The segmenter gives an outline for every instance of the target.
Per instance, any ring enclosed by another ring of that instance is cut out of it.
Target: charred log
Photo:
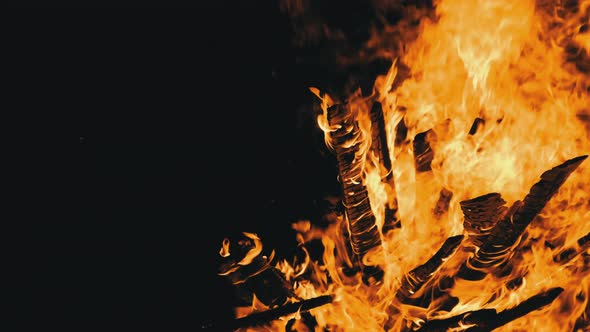
[[[218,275],[227,279],[235,288],[240,300],[245,303],[251,303],[254,294],[263,303],[268,306],[279,305],[284,303],[290,298],[297,298],[290,283],[286,279],[282,272],[273,266],[274,255],[274,251],[268,256],[263,253],[260,245],[255,243],[259,240],[254,234],[244,233],[245,236],[231,241],[227,239],[224,240],[225,249],[222,249],[221,262],[218,269]]]
[[[433,215],[438,219],[439,219],[447,212],[449,207],[450,201],[452,199],[453,193],[445,188],[442,188],[440,192],[439,198],[433,210]]]
[[[480,280],[492,269],[505,263],[511,258],[514,248],[525,229],[551,198],[574,170],[588,157],[581,156],[572,159],[543,173],[540,181],[533,185],[530,191],[522,201],[515,202],[506,214],[492,229],[475,255],[464,264],[458,273],[458,277],[470,280]]]
[[[338,126],[337,130],[330,133],[332,144],[336,153],[340,179],[343,191],[343,198],[353,253],[357,256],[359,265],[363,271],[363,281],[368,282],[375,279],[380,280],[382,271],[377,268],[365,268],[362,263],[362,257],[374,248],[381,245],[381,238],[371,209],[367,190],[361,180],[362,174],[361,164],[357,157],[359,150],[359,140],[360,130],[352,112],[345,105],[334,105],[328,109],[328,121],[331,126]]]
[[[432,293],[436,292],[433,297],[429,292],[416,298],[416,294],[430,281],[437,270],[441,267],[445,260],[453,254],[464,238],[463,235],[457,235],[448,238],[439,249],[428,261],[409,272],[403,279],[399,289],[395,295],[396,300],[402,303],[425,307],[429,305],[431,298],[439,298],[446,295],[444,290],[452,288],[454,281],[452,278],[441,278],[441,285],[435,285],[432,289]],[[384,330],[390,330],[395,322],[390,319],[385,322]],[[387,311],[391,318],[393,317],[397,309],[393,306],[389,306]],[[457,298],[448,297],[449,302],[454,306],[457,302],[453,302]]]
[[[452,255],[463,240],[463,235],[457,235],[448,238],[434,255],[426,262],[424,264],[417,267],[408,273],[403,280],[399,290],[396,294],[396,298],[402,302],[411,297],[427,282],[442,265],[444,261]]]
[[[298,332],[298,326],[294,325],[297,323],[303,324],[308,331],[314,331],[318,324],[316,319],[310,312],[306,311],[301,313],[299,318],[291,318],[288,322],[285,327],[285,332]]]
[[[415,163],[415,167],[418,172],[426,172],[431,170],[431,163],[434,157],[434,153],[430,145],[429,140],[433,138],[435,135],[434,131],[431,128],[430,130],[417,134],[414,139],[413,144],[414,157]]]
[[[554,256],[553,259],[556,263],[560,263],[563,264],[570,261],[581,254],[590,249],[590,233],[589,233],[577,240],[577,246],[565,249]]]
[[[590,301],[586,300],[586,306],[584,311],[576,321],[574,327],[573,331],[587,331],[583,329],[587,329],[590,328]],[[584,294],[582,294],[578,296],[575,298],[582,303],[585,299]]]
[[[324,295],[315,298],[303,300],[298,302],[288,303],[278,307],[261,312],[254,313],[244,317],[227,322],[222,322],[214,323],[209,326],[205,326],[204,328],[218,331],[234,331],[243,328],[264,326],[277,319],[299,312],[303,313],[315,308],[331,303],[333,300],[333,296],[329,295]]]
[[[482,241],[485,239],[497,222],[506,211],[505,202],[498,193],[491,193],[481,196],[460,202],[460,205],[464,215],[464,228],[468,235],[469,240],[478,247],[482,245]]]
[[[395,137],[394,144],[397,146],[401,145],[407,139],[408,129],[405,123],[405,118],[402,118],[395,128]]]
[[[398,209],[397,197],[392,193],[395,193],[395,184],[392,169],[392,164],[389,151],[384,118],[381,102],[375,102],[372,107],[370,115],[372,124],[372,150],[376,155],[383,169],[381,175],[382,181],[388,188],[388,196],[389,200],[385,206],[384,221],[382,228],[382,233],[385,234],[391,230],[401,227],[401,223],[399,219],[397,211]]]
[[[556,287],[535,295],[512,308],[502,311],[498,313],[495,309],[483,309],[475,311],[471,311],[445,319],[436,319],[428,321],[420,327],[417,331],[426,332],[448,331],[450,329],[463,327],[472,325],[463,331],[476,332],[484,332],[491,331],[527,314],[552,303],[562,292],[564,288]]]
[[[478,129],[482,127],[485,123],[485,120],[481,118],[476,118],[473,123],[469,131],[469,135],[474,135],[477,133]]]

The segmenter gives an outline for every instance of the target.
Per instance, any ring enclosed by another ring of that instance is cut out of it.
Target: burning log
[[[363,272],[363,280],[369,284],[372,280],[381,280],[382,272],[378,267],[366,267],[362,262],[362,257],[372,249],[381,245],[381,238],[370,205],[367,189],[361,179],[362,174],[361,164],[357,157],[359,150],[359,143],[358,138],[361,133],[353,114],[348,107],[341,105],[334,105],[328,109],[328,119],[330,126],[339,127],[336,131],[330,133],[332,144],[336,153],[340,179],[343,190],[343,198],[350,235],[352,249]]]
[[[470,135],[474,135],[477,133],[478,129],[482,127],[485,123],[485,120],[481,118],[476,118],[473,123],[468,133]]]
[[[590,301],[586,300],[586,306],[584,311],[576,321],[575,324],[573,331],[585,331],[582,329],[590,327]],[[580,296],[576,298],[579,300],[583,302],[584,298],[585,297],[581,296]]]
[[[435,319],[428,321],[421,326],[417,331],[426,332],[448,331],[453,328],[468,327],[463,331],[476,332],[484,332],[491,331],[529,313],[552,303],[562,292],[564,288],[556,287],[535,295],[512,308],[502,311],[498,313],[495,309],[484,309],[466,312],[446,319]]]
[[[447,212],[449,207],[450,201],[452,199],[453,193],[445,188],[442,188],[440,192],[439,199],[438,199],[434,209],[433,210],[433,215],[438,219],[439,219]]]
[[[396,294],[396,298],[402,302],[411,297],[427,282],[428,282],[437,270],[442,266],[443,262],[453,254],[464,238],[463,235],[457,235],[448,238],[434,255],[426,262],[424,264],[417,267],[408,273],[403,280],[399,290]]]
[[[236,241],[231,242],[228,238],[223,241],[220,253],[222,258],[222,262],[219,267],[218,275],[222,276],[231,282],[236,288],[237,292],[243,295],[243,301],[251,304],[251,298],[253,294],[263,303],[268,306],[283,304],[290,298],[297,298],[293,291],[292,285],[287,281],[281,271],[272,265],[274,257],[274,252],[269,256],[262,254],[262,247],[260,239],[254,234],[248,233],[243,233],[245,237]]]
[[[431,163],[434,157],[434,153],[430,145],[429,140],[434,138],[436,135],[432,129],[428,129],[430,130],[423,132],[416,135],[413,142],[413,149],[414,153],[415,167],[418,172],[427,172],[431,170]]]
[[[461,268],[457,276],[463,279],[472,280],[481,280],[490,269],[497,267],[509,260],[513,252],[513,248],[523,233],[525,229],[551,198],[570,175],[588,156],[584,155],[570,160],[543,173],[540,181],[533,185],[530,191],[522,201],[516,201],[502,219],[495,224],[479,249]]]
[[[392,163],[390,158],[383,112],[381,102],[375,102],[370,113],[372,125],[372,149],[378,158],[384,170],[382,176],[382,182],[389,187],[388,192],[388,200],[385,210],[384,222],[382,228],[382,233],[384,234],[393,229],[402,227],[397,214],[397,197],[392,193],[395,193],[395,185],[392,170]]]
[[[483,240],[490,234],[490,232],[497,222],[506,211],[507,209],[504,205],[506,202],[502,199],[500,194],[496,193],[491,193],[481,196],[460,202],[460,205],[464,215],[464,228],[468,235],[470,241],[475,245],[479,247],[483,244]]]
[[[421,290],[423,286],[431,280],[437,270],[442,266],[443,262],[453,254],[464,238],[463,235],[457,235],[448,238],[431,258],[423,264],[415,268],[405,275],[395,297],[401,303],[419,305],[425,299],[424,297],[414,298],[415,294]],[[384,331],[390,330],[395,322],[392,318],[395,314],[396,310],[393,306],[389,306],[387,311],[391,317],[385,322]],[[448,280],[443,278],[443,282]]]
[[[407,139],[408,129],[405,123],[405,118],[402,118],[395,128],[395,137],[394,144],[397,146],[402,145]]]
[[[589,249],[590,249],[590,233],[589,233],[577,240],[577,247],[568,248],[555,255],[553,259],[556,263],[560,263],[562,264],[570,261],[576,257],[580,255]]]
[[[277,319],[286,316],[300,312],[302,313],[321,306],[331,303],[334,299],[332,295],[324,295],[321,296],[296,302],[288,303],[278,307],[264,311],[255,313],[227,322],[218,322],[217,324],[213,323],[207,326],[203,328],[219,331],[235,331],[242,328],[264,326]]]

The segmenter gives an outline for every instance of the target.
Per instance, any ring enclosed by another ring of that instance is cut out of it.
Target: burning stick
[[[434,255],[425,263],[417,267],[408,273],[403,280],[399,290],[395,296],[402,302],[411,297],[428,281],[429,281],[436,271],[442,266],[443,262],[453,254],[464,238],[463,235],[457,235],[448,238]]]
[[[468,134],[471,135],[475,135],[480,127],[481,127],[485,124],[485,120],[479,117],[475,119],[470,129]]]
[[[372,249],[381,245],[381,238],[371,209],[367,190],[361,180],[362,166],[356,155],[359,150],[358,136],[361,134],[353,114],[345,105],[334,105],[328,109],[328,119],[330,126],[339,127],[336,131],[330,133],[332,144],[336,153],[339,169],[339,173],[343,190],[343,198],[350,235],[352,250],[359,259],[359,263],[363,272],[363,280],[368,283],[372,278],[381,279],[382,270],[373,267],[366,267],[361,263],[362,257]]]
[[[482,245],[484,240],[498,221],[501,216],[505,213],[507,209],[504,205],[506,202],[502,199],[500,194],[496,193],[491,193],[481,196],[460,202],[461,208],[464,214],[464,228],[467,232],[472,243],[478,247]]]
[[[453,193],[445,188],[441,188],[440,195],[438,200],[433,211],[433,215],[438,219],[439,219],[447,212],[449,207],[450,201],[452,199]]]
[[[242,328],[262,326],[282,317],[300,312],[305,312],[310,310],[330,303],[334,300],[332,295],[325,295],[304,300],[298,302],[288,303],[273,309],[268,310],[251,314],[250,315],[227,322],[221,322],[218,324],[211,324],[210,326],[206,326],[205,328],[220,331],[234,331]]]
[[[269,257],[262,253],[262,243],[256,234],[248,233],[244,232],[242,237],[232,242],[227,238],[222,242],[222,246],[220,251],[221,261],[219,268],[218,274],[231,282],[239,291],[243,291],[245,297],[244,301],[251,302],[250,297],[254,294],[263,303],[268,306],[282,304],[286,302],[289,298],[296,298],[292,286],[278,269],[272,265],[274,257],[274,250]]]
[[[413,147],[416,171],[421,172],[426,172],[431,170],[431,163],[434,157],[434,153],[430,146],[429,139],[436,137],[436,135],[432,129],[418,134],[414,137]]]
[[[469,327],[462,331],[477,332],[484,332],[491,331],[531,312],[539,309],[553,302],[562,292],[564,288],[556,287],[535,295],[512,308],[502,311],[498,313],[495,309],[483,309],[475,311],[470,311],[459,315],[444,319],[436,319],[428,321],[417,330],[423,332],[447,331],[453,328]]]
[[[588,328],[590,325],[590,301],[586,301],[586,307],[584,311],[576,321],[575,324],[573,331],[584,331],[583,328]],[[581,301],[583,301],[583,297],[582,296]]]
[[[402,303],[410,304],[410,302],[415,302],[413,298],[418,291],[429,281],[430,281],[434,274],[442,265],[446,259],[450,257],[461,243],[463,239],[463,235],[456,235],[448,238],[439,249],[428,261],[412,270],[404,277],[400,286],[395,296],[398,301]],[[386,322],[384,328],[385,331],[389,331],[395,322],[393,318],[397,310],[392,306],[390,306],[387,311],[391,316]]]
[[[576,257],[580,255],[587,250],[590,249],[590,233],[589,233],[577,240],[577,247],[569,248],[562,251],[558,254],[553,257],[553,260],[558,263],[565,263],[570,261]]]
[[[384,234],[393,229],[401,227],[401,223],[397,214],[397,197],[394,195],[395,191],[395,186],[392,169],[392,163],[390,157],[387,141],[386,131],[382,106],[380,102],[375,102],[371,110],[372,134],[372,149],[376,154],[380,162],[384,169],[385,175],[382,174],[382,181],[389,187],[388,194],[389,201],[385,209],[384,223],[382,229],[382,233]]]
[[[500,221],[496,223],[477,252],[461,268],[457,276],[469,280],[481,280],[490,269],[498,266],[509,260],[513,251],[513,247],[528,225],[547,203],[569,176],[587,157],[586,155],[571,159],[560,165],[542,174],[540,181],[533,185],[523,202],[517,201]]]

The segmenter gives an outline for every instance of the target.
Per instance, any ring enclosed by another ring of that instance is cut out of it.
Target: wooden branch
[[[237,292],[242,295],[241,300],[248,303],[252,301],[252,296],[255,295],[263,303],[268,306],[284,304],[289,298],[297,298],[294,292],[292,284],[287,280],[282,272],[273,265],[274,255],[274,250],[269,256],[265,255],[262,251],[256,252],[254,242],[252,238],[247,236],[242,236],[231,241],[227,240],[229,247],[227,251],[227,255],[222,255],[218,269],[218,275],[224,278],[236,287]]]
[[[463,235],[457,235],[448,238],[439,249],[428,261],[409,272],[402,281],[400,288],[396,294],[396,298],[402,302],[411,297],[428,281],[429,281],[437,270],[442,266],[443,262],[453,254],[464,238]]]
[[[381,164],[382,170],[381,175],[382,181],[388,188],[388,201],[385,207],[384,222],[382,228],[382,233],[385,234],[391,230],[402,227],[397,213],[398,207],[397,198],[395,195],[395,184],[392,169],[392,164],[389,150],[383,111],[381,103],[376,101],[373,105],[370,114],[372,125],[372,149]]]
[[[451,198],[452,200],[453,193],[445,188],[442,188],[439,195],[439,198],[433,210],[433,214],[436,219],[440,219],[448,210],[450,202]]]
[[[466,261],[459,271],[458,277],[469,280],[480,280],[492,269],[508,261],[513,253],[513,248],[523,233],[525,229],[551,198],[574,170],[588,157],[581,156],[572,159],[543,173],[540,181],[533,185],[530,191],[522,201],[515,202],[503,218],[496,223],[475,255]]]
[[[531,312],[539,309],[553,302],[562,292],[564,288],[556,287],[540,293],[522,302],[516,306],[498,313],[495,309],[483,309],[467,312],[445,319],[436,319],[425,322],[417,331],[424,332],[445,332],[451,329],[473,325],[464,330],[470,332],[486,332],[491,331]]]
[[[479,117],[475,119],[470,129],[468,134],[471,135],[475,135],[480,127],[481,127],[485,124],[485,120]]]
[[[405,118],[402,118],[395,128],[395,138],[394,142],[395,146],[399,146],[403,144],[407,139],[408,129],[405,123]]]
[[[589,326],[590,328],[590,301],[586,300],[586,306],[584,311],[576,321],[574,326],[573,331],[585,331],[584,328],[588,329]],[[582,297],[578,299],[581,301],[585,301],[583,297]]]
[[[414,157],[415,163],[415,167],[418,172],[426,172],[431,170],[431,163],[434,157],[434,153],[432,149],[428,140],[436,135],[432,129],[418,134],[414,137],[413,144]]]
[[[463,239],[463,235],[456,235],[448,238],[439,249],[428,261],[414,269],[405,275],[399,288],[395,295],[396,300],[402,303],[420,306],[427,307],[431,300],[430,294],[423,294],[417,298],[414,298],[416,293],[420,291],[424,285],[430,281],[437,270],[441,267],[445,260],[453,254],[461,243]],[[384,325],[384,330],[389,331],[395,323],[394,316],[398,314],[395,306],[391,305],[387,308],[387,312],[390,316]],[[440,282],[447,285],[440,285],[438,296],[444,296],[442,289],[450,289],[455,281],[451,278],[442,278]],[[448,303],[454,306],[457,302],[453,302],[453,298],[448,297]]]
[[[589,249],[590,249],[590,231],[589,233],[577,240],[577,246],[565,249],[558,253],[559,254],[554,255],[553,260],[557,263],[563,264],[569,262]]]
[[[373,268],[365,269],[362,263],[362,257],[372,249],[381,245],[381,238],[371,209],[367,190],[361,179],[362,166],[356,155],[359,150],[359,140],[360,130],[352,112],[344,105],[337,104],[328,109],[328,120],[330,125],[340,127],[335,131],[330,133],[331,141],[335,151],[338,163],[340,179],[343,191],[343,198],[351,242],[352,249],[363,272],[363,279],[367,282],[374,278],[380,280],[382,273],[381,269]]]
[[[310,310],[333,302],[333,295],[325,295],[321,296],[292,303],[288,303],[278,307],[261,312],[254,313],[244,317],[227,322],[222,322],[212,323],[202,328],[218,331],[235,331],[242,328],[265,326],[276,319],[299,312],[305,312]]]
[[[498,193],[492,193],[481,196],[460,202],[460,205],[464,215],[464,228],[468,234],[469,240],[475,245],[479,247],[483,244],[483,240],[485,239],[502,215],[505,214],[507,209],[504,205],[506,203]]]

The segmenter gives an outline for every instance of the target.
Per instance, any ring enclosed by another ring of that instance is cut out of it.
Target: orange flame
[[[429,259],[448,237],[467,233],[463,228],[464,217],[459,202],[493,192],[500,192],[508,207],[524,197],[543,172],[573,157],[589,154],[590,80],[588,61],[590,51],[590,0],[580,1],[575,9],[562,6],[561,1],[505,0],[436,0],[436,19],[423,17],[416,37],[410,30],[404,52],[393,57],[390,71],[376,79],[374,94],[366,98],[357,92],[347,97],[346,105],[356,117],[360,132],[350,144],[361,143],[356,158],[361,161],[361,181],[368,188],[372,211],[380,229],[384,221],[384,207],[395,195],[403,227],[382,236],[382,247],[364,258],[384,270],[384,278],[378,288],[364,285],[358,276],[344,273],[343,268],[353,265],[345,250],[347,240],[342,217],[327,229],[319,229],[307,222],[294,226],[300,233],[300,244],[320,237],[325,250],[321,261],[305,260],[297,267],[285,261],[276,266],[294,281],[296,295],[303,299],[331,293],[338,299],[333,304],[311,310],[320,329],[325,327],[335,331],[383,331],[387,325],[390,331],[401,331],[411,323],[419,326],[429,319],[449,317],[466,312],[483,309],[506,310],[543,291],[558,286],[565,289],[553,303],[502,326],[496,331],[572,331],[576,320],[583,314],[590,296],[590,269],[588,265],[588,248],[577,247],[576,241],[590,232],[590,165],[584,162],[568,179],[527,229],[527,238],[521,238],[503,254],[514,255],[513,249],[527,244],[531,249],[522,251],[521,262],[505,275],[488,274],[480,281],[456,279],[447,293],[459,300],[449,311],[440,310],[441,299],[434,298],[428,307],[404,304],[394,298],[408,272]],[[383,185],[379,161],[370,153],[371,135],[370,105],[376,101],[382,103],[395,187],[395,192]],[[426,137],[434,155],[429,172],[416,172],[411,141],[415,136],[429,130],[434,134]],[[433,284],[456,274],[462,262],[476,250],[465,247],[447,259],[441,269],[431,274]],[[329,134],[338,129],[328,123],[328,109],[338,102],[315,88],[310,89],[321,101],[322,114],[316,119],[325,136],[327,145],[332,146]],[[436,218],[432,213],[442,188],[452,193],[445,216]],[[395,143],[395,128],[403,121],[408,130],[407,141]],[[579,253],[564,263],[553,258],[568,248],[576,248]],[[412,72],[400,82],[397,71],[401,62]],[[466,330],[474,324],[460,322],[453,331]],[[482,119],[476,133],[470,132],[476,118]],[[523,275],[520,284],[510,285],[509,281]],[[372,39],[370,45],[383,44],[382,40]],[[301,280],[304,271],[309,277]]]

